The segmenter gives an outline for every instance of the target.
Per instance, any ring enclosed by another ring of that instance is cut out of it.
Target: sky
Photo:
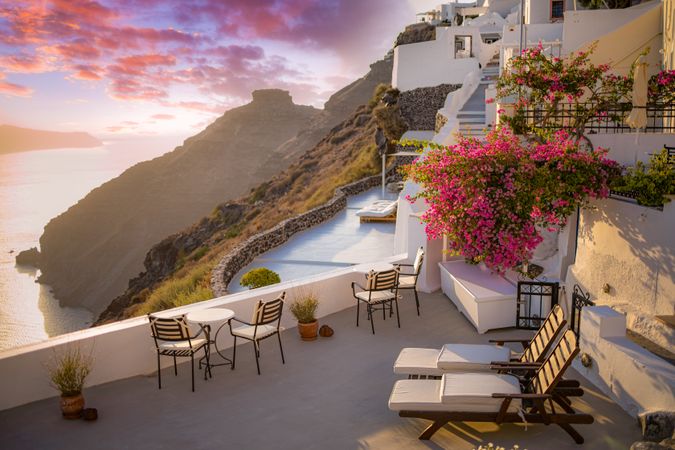
[[[390,48],[397,33],[414,20],[416,12],[436,3],[432,0],[40,0],[0,0],[0,124],[61,131],[85,131],[102,138],[135,135],[195,134],[227,110],[250,101],[250,91],[261,88],[278,88],[289,90],[296,103],[321,107],[332,93],[367,72],[369,64],[383,57]]]

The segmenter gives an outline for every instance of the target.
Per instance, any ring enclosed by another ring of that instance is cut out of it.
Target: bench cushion
[[[491,362],[499,361],[506,362],[510,359],[510,350],[508,347],[493,345],[471,344],[445,344],[438,355],[437,362],[437,367],[443,371],[475,371],[488,370]]]
[[[394,367],[394,373],[408,375],[441,376],[444,372],[437,367],[437,362],[439,354],[439,349],[417,348],[403,348],[395,362]]]

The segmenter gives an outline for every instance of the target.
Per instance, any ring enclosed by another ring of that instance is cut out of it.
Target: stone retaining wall
[[[226,295],[228,285],[234,276],[243,268],[249,264],[258,256],[284,243],[293,235],[326,221],[334,216],[347,206],[347,197],[355,195],[378,185],[381,181],[381,176],[371,176],[336,189],[334,196],[331,200],[324,204],[297,216],[284,220],[272,228],[254,235],[234,248],[222,258],[211,274],[211,287],[215,297]],[[388,171],[389,176],[396,171],[397,164]]]
[[[398,101],[402,116],[408,125],[410,130],[435,130],[436,126],[436,112],[443,107],[449,93],[459,89],[462,85],[452,84],[442,84],[434,87],[424,87],[402,92],[399,96]]]

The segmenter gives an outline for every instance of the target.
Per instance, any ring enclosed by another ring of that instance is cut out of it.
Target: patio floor
[[[392,372],[393,361],[402,347],[410,346],[439,348],[445,342],[483,343],[493,338],[528,336],[527,331],[507,330],[479,335],[443,294],[421,294],[422,317],[417,317],[409,292],[401,306],[401,329],[396,328],[396,319],[383,321],[381,315],[375,318],[376,336],[371,334],[369,324],[363,315],[360,327],[356,329],[354,308],[324,318],[321,322],[334,328],[335,336],[311,342],[300,342],[295,328],[282,333],[287,363],[282,366],[276,340],[262,341],[261,376],[257,376],[252,349],[248,346],[239,348],[236,371],[225,367],[214,368],[213,379],[208,381],[198,378],[195,393],[190,392],[189,366],[180,365],[178,378],[168,369],[163,375],[163,389],[158,391],[156,376],[136,377],[86,389],[87,406],[98,408],[99,418],[97,422],[69,421],[61,419],[56,397],[0,412],[0,446],[4,449],[120,449],[124,448],[255,449],[393,449],[470,449],[489,442],[510,448],[513,443],[528,449],[625,449],[641,437],[637,422],[596,389],[585,383],[586,395],[573,401],[577,409],[595,415],[595,424],[576,427],[587,441],[579,447],[559,427],[539,425],[528,426],[463,423],[446,426],[429,441],[418,441],[417,436],[429,423],[422,420],[401,418],[387,408],[388,396],[397,377]],[[575,372],[570,377],[581,379]]]

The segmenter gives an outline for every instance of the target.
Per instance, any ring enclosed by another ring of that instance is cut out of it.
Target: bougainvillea
[[[650,78],[648,86],[648,94],[650,102],[658,102],[668,104],[675,103],[675,70],[662,70]]]
[[[627,102],[632,88],[632,69],[629,76],[622,76],[609,73],[610,68],[608,64],[594,65],[590,60],[590,55],[594,49],[594,45],[587,51],[575,52],[564,58],[552,57],[546,53],[541,43],[537,47],[529,48],[511,59],[507,70],[502,73],[497,84],[497,98],[502,99],[509,97],[517,98],[513,115],[501,116],[500,120],[508,124],[517,134],[530,135],[541,140],[549,139],[555,130],[564,128],[578,138],[583,138],[586,125],[593,120],[613,120],[621,122],[622,117],[616,115],[616,105],[621,102]],[[536,112],[526,116],[527,110]]]
[[[408,177],[424,189],[410,201],[422,199],[429,205],[423,216],[429,238],[436,238],[447,235],[449,243],[449,250],[465,257],[467,261],[475,263],[482,261],[490,268],[500,272],[530,260],[533,251],[542,240],[537,228],[559,229],[564,226],[571,213],[590,198],[603,198],[609,195],[608,182],[617,171],[616,163],[606,158],[606,150],[583,151],[565,131],[558,131],[552,140],[543,143],[525,142],[506,126],[489,133],[486,141],[461,137],[455,146],[431,148],[426,155],[404,169]]]

